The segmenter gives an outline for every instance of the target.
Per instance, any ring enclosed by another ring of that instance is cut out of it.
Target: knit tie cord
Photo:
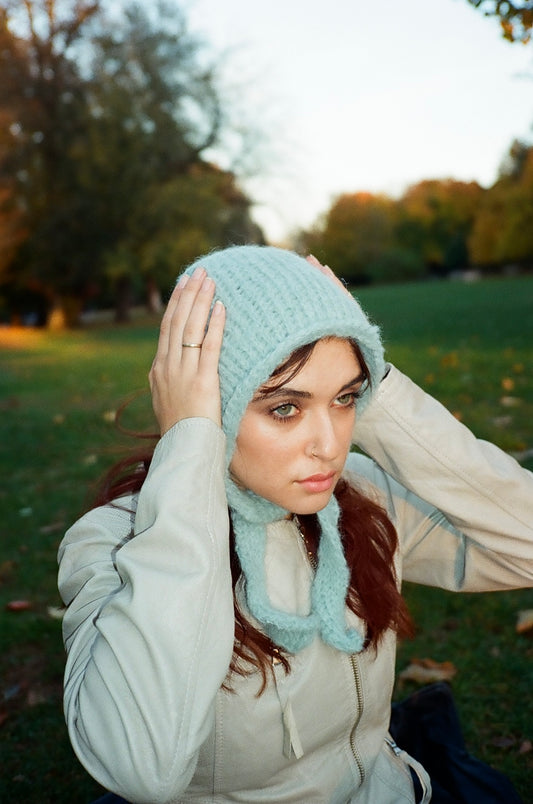
[[[247,491],[238,488],[229,480],[227,488],[235,536],[235,547],[245,579],[246,601],[250,612],[274,643],[291,653],[296,653],[311,643],[316,636],[320,636],[324,642],[346,653],[356,653],[362,650],[365,639],[357,630],[346,626],[346,599],[350,577],[342,546],[338,525],[340,513],[337,501],[333,496],[326,507],[317,514],[321,532],[318,550],[318,563],[311,589],[311,606],[309,615],[299,615],[276,608],[271,604],[266,588],[265,561],[267,523],[286,517],[287,511]]]

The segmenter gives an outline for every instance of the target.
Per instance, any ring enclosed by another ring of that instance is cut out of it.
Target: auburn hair
[[[364,622],[366,627],[365,649],[376,648],[387,630],[393,629],[400,638],[412,636],[414,631],[412,620],[399,589],[394,567],[394,558],[398,545],[396,530],[385,509],[367,495],[341,478],[334,491],[341,510],[339,526],[344,552],[350,572],[350,581],[346,601],[348,608]],[[281,662],[286,671],[290,672],[290,655],[277,646],[269,637],[253,625],[239,605],[235,593],[235,586],[242,572],[234,543],[234,535],[230,516],[230,563],[234,596],[235,636],[230,672],[239,675],[245,675],[258,670],[263,678],[259,694],[265,689],[274,660]],[[99,483],[91,505],[106,505],[121,496],[139,491],[147,475],[155,445],[151,448],[136,451],[114,464]],[[261,387],[261,393],[265,395],[276,390],[294,377],[311,357],[316,341],[296,349],[274,372],[266,385]],[[316,553],[320,537],[320,530],[317,515],[297,516],[309,549]],[[370,384],[372,380],[358,344],[349,339],[366,381]]]

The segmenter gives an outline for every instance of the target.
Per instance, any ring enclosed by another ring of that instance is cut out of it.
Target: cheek
[[[288,432],[284,435],[280,430],[280,426],[276,425],[262,417],[250,419],[243,420],[236,442],[236,447],[230,466],[232,472],[243,479],[243,475],[262,473],[266,474],[274,466],[281,470],[294,452],[293,440]]]
[[[350,416],[348,416],[345,424],[343,428],[343,436],[345,440],[346,444],[347,452],[351,446],[352,442],[354,429],[356,421],[356,413],[355,409],[353,409]]]

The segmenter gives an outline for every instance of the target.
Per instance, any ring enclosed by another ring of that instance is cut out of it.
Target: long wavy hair
[[[366,624],[365,649],[376,648],[387,630],[393,629],[400,638],[412,636],[414,629],[406,604],[400,593],[394,567],[394,556],[398,546],[398,537],[393,524],[384,508],[358,489],[341,478],[334,491],[341,510],[339,527],[346,560],[351,574],[346,603],[350,610]],[[230,673],[245,675],[256,670],[261,673],[262,681],[259,694],[264,690],[274,661],[281,662],[286,671],[290,672],[290,656],[276,645],[270,638],[253,625],[239,605],[235,593],[235,586],[241,574],[241,568],[234,544],[234,535],[230,517],[230,562],[234,594],[235,638]],[[140,491],[147,475],[156,443],[151,447],[137,450],[115,463],[99,482],[92,506],[105,505],[122,496]],[[273,373],[266,388],[261,389],[267,396],[296,376],[309,359],[317,341],[296,349]],[[309,550],[316,554],[320,537],[320,530],[317,516],[313,514],[298,517]],[[357,344],[349,340],[367,383],[372,381],[362,353]],[[156,442],[158,436],[149,436]]]

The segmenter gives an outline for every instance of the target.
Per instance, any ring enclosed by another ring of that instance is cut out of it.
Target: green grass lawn
[[[0,330],[0,460],[2,464],[0,554],[0,679],[2,699],[0,711],[1,801],[65,804],[90,802],[101,790],[82,770],[70,749],[61,712],[61,683],[64,660],[60,621],[52,617],[60,602],[56,588],[56,550],[65,528],[75,520],[87,502],[91,484],[130,440],[117,434],[113,421],[117,406],[134,391],[147,388],[146,376],[155,350],[158,322],[147,320],[125,328],[101,327],[61,334]],[[364,289],[358,294],[365,307],[381,325],[389,358],[438,398],[479,435],[518,455],[530,470],[533,464],[533,377],[533,278],[521,278],[469,284],[441,282]],[[429,657],[437,661],[452,661],[458,671],[452,683],[470,751],[509,774],[526,803],[533,789],[533,728],[532,681],[533,638],[515,633],[517,611],[533,607],[533,591],[456,596],[431,589],[408,587],[405,591],[418,626],[417,639],[401,646],[397,665],[401,670],[412,657]],[[144,393],[129,406],[122,423],[131,429],[154,430],[149,397]],[[30,609],[15,612],[5,608],[13,600],[30,601]],[[413,686],[397,688],[398,698],[410,693]]]

